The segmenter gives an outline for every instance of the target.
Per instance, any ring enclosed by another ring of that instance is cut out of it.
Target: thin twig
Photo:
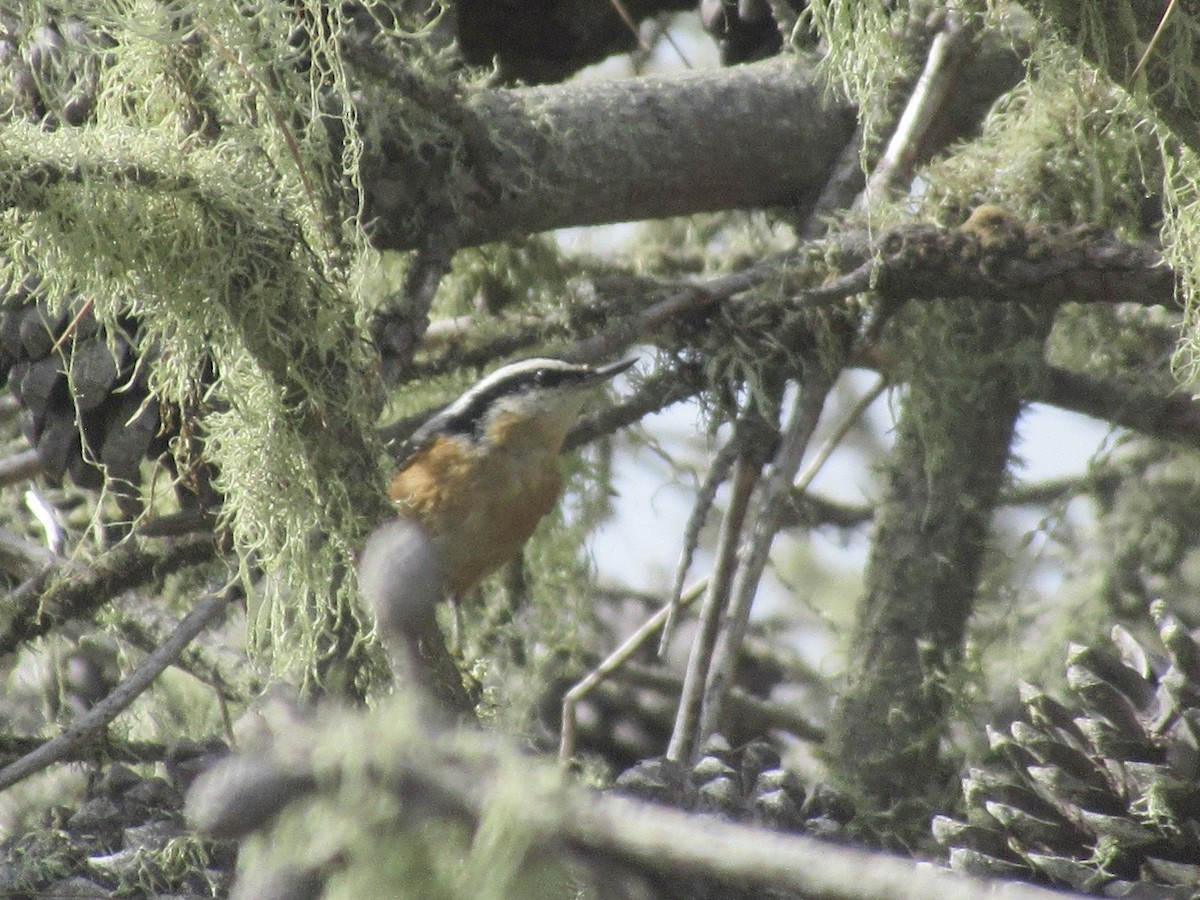
[[[851,207],[856,197],[861,193],[865,180],[862,158],[864,135],[864,126],[860,123],[849,141],[842,149],[826,183],[821,192],[810,208],[800,211],[804,221],[800,236],[805,241],[813,241],[825,235],[828,230],[830,219],[837,213]]]
[[[740,450],[733,477],[730,504],[722,523],[717,546],[717,558],[700,613],[697,632],[690,653],[683,687],[674,727],[666,755],[669,760],[688,763],[698,742],[705,687],[721,620],[729,601],[730,587],[735,570],[742,531],[752,495],[761,471],[757,453],[743,445]]]
[[[834,431],[821,446],[809,464],[792,485],[792,496],[805,492],[828,459],[873,403],[887,390],[889,383],[886,377],[880,377],[874,386],[862,396],[848,412]]]
[[[791,486],[779,512],[778,528],[782,528],[794,523],[790,521],[787,515],[789,508],[794,509],[805,499],[805,494],[812,481],[836,449],[874,401],[882,395],[889,385],[887,377],[880,377],[876,384],[859,399],[818,450],[808,465]],[[871,507],[865,507],[862,512],[856,509],[850,510],[856,518],[864,520],[869,519],[872,512]]]
[[[4,598],[2,606],[7,610],[17,610],[37,604],[37,598],[52,575],[58,571],[59,565],[52,557],[7,595]]]
[[[719,488],[727,479],[737,455],[737,444],[731,439],[721,447],[714,458],[699,489],[685,528],[681,553],[676,569],[667,608],[667,615],[660,638],[658,652],[659,658],[666,657],[675,627],[687,573],[693,561],[695,552],[699,545],[700,535]]]
[[[657,371],[643,379],[634,393],[622,400],[580,417],[569,433],[564,444],[564,451],[570,451],[639,421],[646,416],[700,393],[704,386],[699,366],[679,365]]]
[[[800,17],[796,11],[787,0],[767,0],[772,16],[775,20],[781,36],[785,43],[790,42],[791,36],[794,32]]]
[[[642,36],[638,27],[622,0],[609,0],[612,6],[637,42],[640,49],[645,53],[650,54],[653,48]],[[686,68],[691,69],[692,67],[688,59],[671,35],[668,28],[663,30],[663,34],[670,45],[675,51]]]
[[[58,353],[66,341],[71,335],[94,305],[95,297],[89,296],[66,326],[61,334],[56,340],[50,349],[49,354]]]
[[[727,706],[730,716],[748,724],[756,734],[775,729],[785,730],[801,740],[822,744],[826,738],[825,729],[799,713],[795,703],[773,703],[734,685],[728,693]],[[627,662],[612,674],[612,680],[636,687],[649,688],[665,693],[674,698],[681,693],[682,677],[675,672],[663,667],[654,667],[634,662]]]
[[[54,564],[57,558],[50,551],[35,543],[7,529],[0,528],[0,571],[13,576],[25,577]]]
[[[63,733],[0,771],[0,792],[74,753],[77,748],[97,731],[106,726],[152,684],[155,679],[174,661],[192,639],[223,613],[235,592],[235,588],[227,588],[219,593],[205,597],[180,622],[174,633],[105,698],[70,724]]]
[[[755,505],[757,512],[747,530],[749,535],[747,547],[740,555],[732,596],[706,677],[699,731],[700,736],[716,730],[725,696],[733,682],[736,666],[754,598],[791,493],[793,479],[818,423],[827,395],[837,376],[837,371],[823,371],[814,360],[810,372],[797,391],[789,421]]]
[[[252,87],[260,101],[264,104],[275,127],[284,140],[306,195],[312,208],[318,215],[324,212],[323,206],[319,201],[319,195],[308,170],[295,135],[284,116],[272,99],[275,95],[252,69],[243,63],[212,29],[202,22],[197,22],[195,28],[205,36],[232,67],[239,71]],[[321,233],[321,237],[330,237],[323,229]]]
[[[211,687],[222,701],[246,702],[263,687],[244,650],[234,648],[220,632],[200,636],[180,654],[175,663],[176,667]],[[177,624],[169,613],[156,604],[148,604],[138,594],[130,593],[121,596],[112,606],[111,623],[120,637],[143,652],[150,653],[165,642]]]
[[[596,667],[564,694],[562,705],[562,728],[560,740],[559,759],[565,763],[574,755],[577,735],[577,708],[579,703],[604,680],[627,663],[646,641],[662,627],[668,615],[668,606],[663,606],[616,648]],[[685,609],[705,592],[709,582],[707,575],[682,593],[679,606]]]
[[[1160,19],[1154,33],[1129,78],[1129,82],[1135,81],[1152,54],[1164,32],[1169,19],[1176,8],[1177,0],[1171,0]]]
[[[1006,507],[1045,506],[1091,495],[1111,493],[1129,475],[1113,470],[1097,470],[1084,475],[1050,479],[1033,483],[1013,485],[1001,494],[998,505]],[[786,528],[804,525],[828,526],[841,529],[854,528],[872,521],[875,514],[874,505],[845,503],[817,496],[800,487],[805,482],[813,463],[808,467],[797,479],[797,486],[793,488],[781,527]],[[1187,489],[1187,483],[1183,479],[1165,483],[1181,490]]]
[[[62,758],[60,762],[84,762],[101,758],[107,761],[127,763],[154,763],[168,760],[171,744],[154,741],[133,741],[121,739],[110,735],[105,735],[102,744],[83,747],[76,747]],[[45,737],[17,735],[2,735],[0,739],[0,759],[20,758],[38,750],[46,744]]]
[[[28,449],[0,461],[0,487],[11,485],[30,479],[44,471],[36,449]]]
[[[644,51],[652,50],[642,37],[636,24],[622,0],[610,0],[610,4],[638,43],[639,47]]]
[[[13,651],[24,642],[42,636],[67,619],[83,616],[97,609],[116,595],[184,568],[208,562],[217,555],[217,543],[211,534],[170,541],[165,547],[149,549],[146,542],[132,540],[119,545],[85,566],[71,560],[64,560],[56,564],[51,571],[39,574],[39,582],[29,591],[24,585],[1,600],[0,605],[5,611],[4,625],[0,630],[0,658]],[[46,581],[51,582],[43,592],[39,586]]]
[[[800,492],[793,490],[780,528],[790,528],[800,526],[832,527],[845,530],[854,528],[872,521],[875,514],[875,507],[870,504],[859,504],[845,503],[805,492]]]

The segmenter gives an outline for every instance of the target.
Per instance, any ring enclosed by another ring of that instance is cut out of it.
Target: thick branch
[[[239,877],[252,880],[256,873],[286,873],[299,864],[311,865],[311,854],[294,848],[298,832],[274,828],[281,808],[333,803],[334,816],[353,794],[337,795],[337,777],[317,777],[315,750],[326,773],[344,758],[349,768],[362,765],[343,749],[347,740],[373,748],[373,763],[353,775],[369,778],[373,794],[393,797],[394,820],[371,823],[394,849],[405,850],[429,816],[446,816],[473,824],[497,815],[498,803],[507,828],[529,836],[534,846],[547,853],[565,850],[588,862],[628,864],[670,877],[696,875],[743,887],[758,887],[767,895],[780,891],[847,900],[887,897],[899,900],[977,900],[988,897],[1016,900],[1049,900],[1071,896],[1030,885],[964,877],[914,861],[675,810],[619,796],[590,792],[556,783],[535,758],[516,758],[503,748],[474,738],[463,753],[462,733],[436,732],[432,741],[427,727],[412,729],[407,739],[395,726],[379,727],[370,717],[406,721],[406,713],[384,708],[366,716],[341,715],[318,731],[308,730],[284,749],[223,760],[198,779],[188,796],[188,814],[193,825],[206,834],[241,837],[256,831],[267,849]],[[347,853],[346,866],[377,865],[377,861]],[[292,817],[288,825],[310,820]]]
[[[490,137],[490,148],[474,148],[478,166],[466,196],[448,199],[459,218],[455,239],[465,245],[516,237],[554,228],[656,218],[708,211],[813,202],[818,196],[840,151],[853,134],[854,118],[851,109],[830,109],[823,100],[824,89],[804,65],[790,59],[676,76],[576,83],[565,86],[478,92],[468,104]],[[392,157],[378,147],[363,163],[369,214],[375,221],[373,239],[381,248],[406,249],[422,244],[425,226],[413,220],[413,205],[446,212],[447,198],[413,197],[414,160],[392,147]],[[431,177],[427,192],[447,190],[446,181]]]
[[[1004,232],[979,231],[969,220],[962,228],[950,230],[924,227],[900,228],[883,241],[882,277],[875,284],[879,293],[906,299],[934,299],[946,296],[973,296],[980,299],[1017,301],[1041,305],[1065,302],[1133,302],[1144,305],[1176,306],[1175,275],[1154,246],[1123,241],[1110,234],[1026,226],[994,207],[976,214]]]
[[[1004,479],[1028,367],[1038,358],[1054,312],[993,304],[980,308],[961,301],[917,323],[929,342],[908,349],[926,356],[914,372],[897,429],[897,439],[888,464],[886,494],[879,508],[865,579],[865,596],[858,606],[847,684],[830,724],[830,757],[839,773],[884,809],[926,795],[949,783],[949,772],[938,765],[949,699],[944,680],[957,669],[987,545],[991,519]],[[909,824],[919,832],[928,827],[925,817]]]
[[[1101,419],[1150,436],[1173,441],[1192,447],[1200,447],[1200,403],[1185,394],[1167,395],[1113,379],[1104,379],[1060,368],[1049,368],[1039,390],[1032,399]]]
[[[1070,302],[1178,306],[1174,271],[1163,260],[1159,249],[1149,244],[1125,241],[1111,234],[1090,230],[1028,225],[998,207],[980,207],[964,225],[953,230],[918,223],[893,229],[877,242],[870,242],[865,233],[851,233],[836,239],[845,267],[873,277],[872,288],[893,301],[942,299],[951,296],[1042,305]],[[856,287],[849,273],[843,276],[848,291]]]

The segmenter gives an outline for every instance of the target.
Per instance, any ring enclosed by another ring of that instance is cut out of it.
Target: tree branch
[[[993,513],[1003,484],[1029,366],[1039,360],[1055,311],[989,304],[981,308],[959,301],[917,322],[918,337],[908,348],[921,359],[909,362],[910,379],[887,468],[884,498],[880,504],[865,579],[865,594],[858,606],[847,683],[830,722],[830,759],[837,773],[863,790],[863,799],[884,809],[895,806],[897,824],[903,823],[916,835],[928,829],[927,804],[918,813],[906,804],[921,795],[937,806],[936,791],[948,782],[938,751],[947,726],[948,695],[943,686],[960,663],[967,623],[974,606]]]
[[[23,643],[47,633],[65,620],[89,615],[117,594],[159,579],[178,570],[203,563],[215,558],[218,544],[210,534],[180,539],[158,549],[136,539],[120,545],[84,567],[73,561],[65,561],[49,576],[53,582],[44,592],[35,591],[18,596],[16,591],[6,601],[6,620],[0,634],[0,657],[12,652]]]
[[[1120,4],[1120,14],[1100,14],[1103,4],[1049,0],[1034,0],[1025,4],[1051,22],[1061,34],[1079,48],[1085,57],[1119,84],[1130,90],[1144,89],[1145,98],[1178,137],[1195,151],[1200,152],[1200,127],[1196,114],[1198,81],[1193,56],[1197,22],[1195,9],[1189,4],[1180,4],[1172,21],[1168,22],[1161,45],[1147,53],[1138,78],[1133,77],[1162,20],[1166,4],[1146,2]],[[1188,54],[1186,63],[1180,62],[1180,50]]]
[[[1174,270],[1165,264],[1158,249],[1148,244],[1123,241],[1116,236],[1091,230],[1033,226],[996,207],[981,207],[958,229],[945,229],[918,224],[892,230],[873,250],[879,254],[874,288],[887,298],[914,300],[963,297],[1041,305],[1064,303],[1132,303],[1178,307]]]
[[[1031,399],[1074,411],[1148,435],[1200,449],[1200,403],[1185,394],[1163,394],[1142,389],[1136,385],[1112,379],[1101,378],[1050,366],[1039,389]]]
[[[790,495],[790,489],[818,423],[830,390],[840,373],[840,363],[826,366],[817,358],[805,360],[805,375],[801,380],[785,427],[757,495],[754,510],[745,529],[746,543],[738,554],[728,607],[723,619],[706,680],[700,733],[702,738],[717,730],[726,694],[733,684],[751,609]]]
[[[466,103],[472,115],[484,124],[490,143],[457,199],[433,196],[446,189],[446,178],[413,187],[413,171],[430,171],[395,148],[370,147],[362,165],[369,218],[374,220],[373,240],[382,249],[406,249],[421,245],[423,224],[413,221],[413,207],[455,211],[462,227],[456,236],[464,246],[568,226],[601,224],[738,208],[753,208],[815,200],[855,126],[852,109],[828,107],[810,65],[788,59],[680,75],[578,83],[562,86],[476,92]],[[413,197],[413,190],[427,192],[426,198]]]
[[[104,727],[126,708],[173,662],[192,639],[225,611],[234,589],[227,589],[204,598],[180,622],[173,634],[138,666],[131,675],[85,714],[75,719],[63,733],[0,771],[0,792],[35,773],[70,755],[95,732]]]
[[[496,742],[445,731],[432,740],[427,727],[395,726],[412,718],[403,710],[379,709],[365,715],[337,714],[314,732],[311,726],[274,752],[223,760],[198,779],[188,796],[189,819],[206,834],[244,836],[256,832],[265,849],[240,876],[247,879],[312,861],[311,854],[297,846],[296,824],[305,821],[302,809],[279,816],[284,807],[309,804],[342,816],[336,804],[354,803],[359,793],[314,797],[317,792],[337,792],[341,783],[369,778],[371,795],[391,794],[394,818],[371,823],[375,835],[400,849],[431,815],[478,824],[503,810],[506,826],[527,834],[541,852],[569,851],[583,861],[632,866],[671,877],[696,876],[768,891],[799,892],[802,896],[863,900],[886,897],[896,900],[1062,900],[1073,895],[1025,884],[969,878],[916,861],[684,812],[632,799],[565,786],[533,758],[515,755]],[[347,740],[373,747],[369,767],[345,750]],[[353,852],[345,857],[347,866],[371,864]],[[352,778],[336,778],[339,761],[344,759]],[[271,833],[278,818],[287,820],[277,841]]]

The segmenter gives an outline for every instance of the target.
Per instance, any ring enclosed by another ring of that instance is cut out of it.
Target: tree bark
[[[992,515],[1003,484],[1023,392],[1036,375],[1052,313],[1019,307],[961,302],[943,308],[912,310],[928,321],[907,324],[910,333],[937,333],[936,341],[923,345],[902,410],[867,567],[865,596],[859,605],[846,687],[831,722],[829,758],[842,777],[884,810],[952,787],[950,773],[939,767],[938,747],[946,729],[946,713],[961,655],[966,624],[976,599]],[[923,831],[929,807],[925,804],[913,826]]]
[[[807,203],[816,199],[854,128],[853,109],[827,105],[824,89],[806,64],[790,58],[713,71],[510,90],[480,91],[467,99],[465,115],[478,126],[466,149],[467,172],[456,175],[449,161],[420,161],[392,140],[368,149],[362,170],[374,243],[383,249],[408,249],[425,244],[431,227],[442,229],[460,246],[518,237],[555,228],[657,218],[718,210]]]

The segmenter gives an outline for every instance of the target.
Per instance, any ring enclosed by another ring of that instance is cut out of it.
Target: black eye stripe
[[[454,413],[447,411],[441,414],[439,426],[452,433],[469,434],[477,432],[488,409],[501,397],[518,395],[523,392],[535,388],[552,388],[580,380],[586,374],[586,370],[542,368],[521,373],[508,378],[473,396],[468,405]]]

